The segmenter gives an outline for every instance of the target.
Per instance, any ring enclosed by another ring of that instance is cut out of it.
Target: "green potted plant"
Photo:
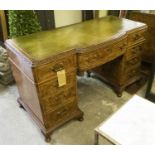
[[[36,14],[35,11],[31,10],[9,10],[8,12],[8,16],[9,28],[10,36],[11,38],[19,36],[21,36],[33,33],[41,30],[41,26],[40,25]]]

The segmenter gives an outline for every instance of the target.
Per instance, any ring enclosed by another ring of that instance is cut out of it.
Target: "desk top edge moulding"
[[[76,24],[59,28],[54,30],[38,32],[33,34],[11,39],[6,40],[5,44],[7,48],[12,69],[15,78],[19,93],[18,104],[26,110],[38,125],[45,136],[45,141],[50,141],[50,135],[54,130],[72,119],[83,120],[83,113],[78,106],[77,85],[76,76],[79,71],[86,71],[110,62],[117,58],[121,58],[117,65],[117,70],[118,74],[123,75],[123,79],[118,87],[124,88],[124,79],[126,72],[125,66],[129,65],[127,62],[132,53],[128,52],[133,45],[142,43],[145,40],[142,33],[146,31],[147,27],[146,24],[132,21],[127,19],[123,19],[111,16],[108,16],[103,18],[91,20]],[[137,59],[133,62],[138,61],[138,66],[136,71],[139,70],[140,59]],[[132,79],[127,83],[135,81],[131,75],[128,78]],[[135,80],[138,76],[134,71]]]

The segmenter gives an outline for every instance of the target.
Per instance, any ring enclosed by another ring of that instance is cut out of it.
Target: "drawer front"
[[[58,81],[57,77],[54,79],[48,81],[40,85],[39,86],[39,94],[41,98],[45,97],[50,96],[61,93],[62,92],[69,88],[69,87],[76,86],[76,72],[74,72],[66,74],[66,85],[59,87],[58,85]]]
[[[131,70],[128,72],[127,73],[127,78],[130,79],[136,77],[134,76],[139,76],[140,74],[140,67],[135,67],[135,68]]]
[[[125,74],[124,78],[123,82],[124,80],[124,84],[125,83],[134,79],[135,78],[140,76],[140,65],[138,64],[133,67],[128,69],[127,68],[126,66],[126,70],[124,74]]]
[[[66,72],[70,72],[74,70],[76,70],[76,55],[74,54],[75,55],[71,55],[64,58],[58,59],[55,60],[50,63],[42,65],[36,68],[34,71],[37,82],[41,82],[46,81],[49,79],[55,78],[57,75],[57,71],[60,70],[65,69]]]
[[[141,57],[142,52],[140,44],[139,46],[136,46],[129,49],[127,51],[125,54],[125,57],[127,61],[132,59],[136,57]]]
[[[47,129],[48,128],[58,126],[56,125],[66,121],[70,116],[71,115],[76,111],[77,107],[75,104],[69,104],[71,103],[67,104],[58,108],[57,110],[50,112],[45,115],[46,121],[45,120],[46,124]]]
[[[135,57],[127,61],[126,60],[125,67],[127,71],[129,69],[130,71],[130,68],[133,68],[138,66],[139,68],[141,64],[141,57],[139,56],[135,56]]]
[[[79,53],[78,56],[78,61],[79,65],[78,63],[79,68],[77,68],[81,71],[85,71],[85,70],[93,68],[99,66],[116,58],[120,56],[125,53],[126,49],[126,39],[123,40],[123,41],[116,43],[110,46],[109,44],[108,48],[106,47],[101,47],[97,49],[95,49],[85,53]]]
[[[138,31],[131,34],[129,34],[128,39],[128,46],[131,46],[137,44],[141,42],[144,42],[145,38],[144,39],[144,34],[145,30],[140,30],[142,31]]]
[[[70,87],[58,93],[49,95],[47,96],[42,97],[41,102],[42,102],[42,106],[44,113],[48,113],[54,111],[60,107],[60,106],[65,105],[69,103],[72,104],[76,104],[76,98],[77,100],[76,92],[76,88],[77,87],[73,86],[71,87]]]

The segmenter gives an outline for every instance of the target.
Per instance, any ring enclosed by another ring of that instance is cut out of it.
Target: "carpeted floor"
[[[84,113],[84,121],[80,122],[75,120],[68,123],[62,126],[58,129],[52,134],[52,139],[51,144],[75,144],[90,145],[94,143],[94,128],[97,126],[107,118],[119,108],[127,101],[133,96],[124,91],[122,98],[118,98],[112,90],[112,89],[100,81],[92,78],[78,77],[78,86],[79,102],[79,106]],[[44,138],[39,129],[29,116],[27,112],[19,108],[16,99],[18,97],[18,93],[16,85],[7,86],[7,87],[0,85],[0,144],[49,144],[44,141]],[[137,94],[141,96],[144,96],[146,86],[144,86]],[[101,144],[107,144],[109,143],[102,139]]]

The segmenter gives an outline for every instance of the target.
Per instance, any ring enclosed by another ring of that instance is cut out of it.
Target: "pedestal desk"
[[[19,92],[19,97],[18,102],[20,106],[24,107],[38,125],[45,136],[46,141],[50,141],[50,134],[59,126],[72,119],[83,120],[83,112],[78,108],[77,99],[77,87],[76,74],[82,72],[92,69],[118,58],[120,61],[114,66],[114,70],[108,70],[109,74],[115,77],[113,82],[116,82],[117,88],[121,87],[126,84],[126,80],[132,82],[139,76],[140,68],[140,46],[144,39],[143,34],[147,28],[145,24],[125,19],[121,19],[111,16],[92,20],[64,27],[49,31],[44,31],[25,36],[7,40],[5,44],[9,52],[10,59],[14,76],[15,77]],[[135,69],[131,71],[134,67]]]

